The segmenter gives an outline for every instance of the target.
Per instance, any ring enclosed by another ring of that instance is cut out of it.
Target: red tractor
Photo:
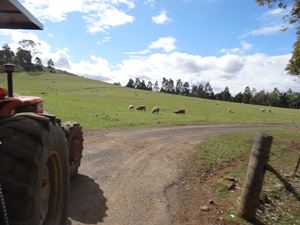
[[[22,96],[13,96],[13,73],[16,67],[11,64],[5,64],[2,69],[7,75],[7,90],[0,86],[0,224],[9,225],[63,225],[67,224],[67,219],[69,184],[70,178],[77,174],[82,155],[83,145],[83,136],[82,129],[78,123],[63,123],[53,115],[44,112],[43,105],[43,99],[40,97]],[[0,28],[15,29],[42,29],[42,25],[19,3],[15,0],[0,0]]]

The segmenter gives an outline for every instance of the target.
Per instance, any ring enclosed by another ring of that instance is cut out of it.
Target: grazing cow
[[[134,106],[133,105],[129,105],[128,108],[128,110],[133,110],[134,108]]]
[[[185,114],[186,113],[185,109],[180,109],[175,111],[174,112],[174,113],[179,114]]]
[[[136,109],[136,110],[141,111],[146,111],[146,106],[144,105],[139,105],[141,106],[137,106]]]
[[[157,113],[158,114],[160,110],[159,107],[153,107],[152,109],[152,113]]]

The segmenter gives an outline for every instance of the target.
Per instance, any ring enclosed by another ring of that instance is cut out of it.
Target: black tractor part
[[[69,186],[69,172],[67,143],[64,134],[54,118],[49,118],[32,113],[22,113],[0,120],[0,182],[5,200],[9,223],[11,225],[63,225],[67,224],[67,213]]]

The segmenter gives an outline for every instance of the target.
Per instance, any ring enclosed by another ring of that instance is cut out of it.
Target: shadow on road
[[[88,224],[95,224],[103,221],[104,217],[107,217],[106,212],[108,209],[106,205],[107,200],[104,196],[103,192],[97,183],[94,182],[94,180],[84,175],[79,175],[72,179],[70,185],[69,207],[69,211],[68,215],[72,220],[77,221],[81,223]],[[70,220],[68,224],[72,224]]]

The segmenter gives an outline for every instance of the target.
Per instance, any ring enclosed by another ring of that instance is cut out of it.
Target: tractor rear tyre
[[[82,157],[83,145],[83,133],[79,123],[67,122],[61,124],[61,126],[65,134],[69,151],[69,156],[70,174],[70,178],[74,177],[78,174],[78,170],[80,166],[80,162]]]
[[[69,185],[68,152],[64,135],[61,129],[57,124],[55,118],[49,118],[31,113],[24,113],[0,120],[0,182],[2,186],[10,225],[67,225],[67,212]]]

